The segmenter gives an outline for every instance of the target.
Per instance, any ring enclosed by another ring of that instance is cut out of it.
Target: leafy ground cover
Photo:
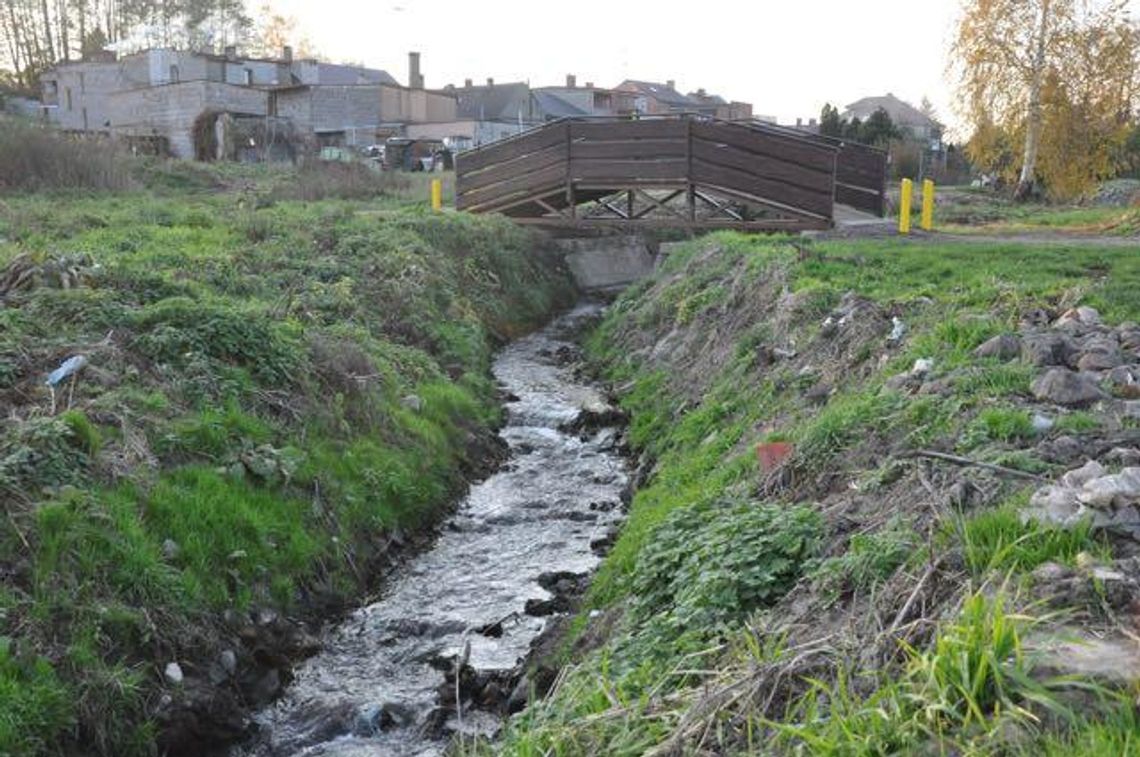
[[[0,337],[0,499],[0,754],[62,753],[144,754],[193,736],[180,712],[195,708],[239,711],[279,689],[253,653],[285,656],[266,639],[289,628],[284,618],[326,612],[375,584],[390,551],[438,520],[467,478],[494,460],[493,433],[499,403],[488,371],[495,346],[540,324],[573,295],[560,264],[535,238],[504,220],[427,212],[425,180],[341,176],[355,167],[285,169],[162,163],[137,165],[116,192],[45,191],[0,199]],[[222,651],[236,652],[236,664],[218,688],[238,692],[219,701],[209,684]],[[74,355],[86,359],[81,372],[50,389],[47,374]]]

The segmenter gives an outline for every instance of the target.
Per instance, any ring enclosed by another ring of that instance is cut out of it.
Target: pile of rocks
[[[1090,461],[1083,466],[1065,473],[1057,482],[1038,489],[1032,496],[1029,505],[1022,513],[1024,517],[1049,525],[1071,527],[1087,519],[1091,521],[1094,528],[1106,529],[1140,540],[1140,466],[1124,467],[1117,473],[1111,473],[1097,461]],[[1115,457],[1120,458],[1123,453],[1133,453],[1127,456],[1133,460],[1140,456],[1135,450],[1120,450]]]
[[[1140,180],[1132,179],[1117,179],[1106,182],[1101,185],[1093,199],[1093,203],[1100,206],[1127,207],[1140,202]]]
[[[1038,400],[1068,407],[1087,407],[1105,399],[1116,398],[1123,403],[1120,408],[1123,416],[1140,417],[1140,324],[1124,323],[1114,328],[1105,325],[1094,308],[1078,307],[1067,311],[1051,323],[1043,312],[1035,312],[1022,321],[1022,335],[1002,334],[982,344],[974,353],[976,357],[1009,360],[1020,357],[1045,370],[1032,384],[1033,394]]]

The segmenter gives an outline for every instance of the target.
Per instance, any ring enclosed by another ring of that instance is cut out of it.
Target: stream
[[[571,357],[578,351],[571,341],[586,320],[597,316],[599,305],[583,305],[536,333],[508,345],[498,355],[492,371],[508,398],[506,423],[500,434],[510,447],[509,461],[487,480],[472,486],[456,513],[445,522],[434,545],[393,572],[380,599],[354,613],[325,635],[321,652],[300,665],[283,699],[257,715],[258,741],[238,754],[272,757],[288,755],[442,755],[453,732],[493,735],[502,724],[501,714],[441,703],[456,677],[444,679],[458,655],[481,677],[507,676],[523,660],[549,618],[529,616],[523,608],[556,598],[541,585],[551,586],[561,574],[587,575],[600,562],[590,544],[611,534],[623,515],[620,501],[629,481],[626,463],[615,448],[619,429],[606,427],[579,433],[563,430],[585,412],[597,412],[609,407],[599,391],[574,376]]]

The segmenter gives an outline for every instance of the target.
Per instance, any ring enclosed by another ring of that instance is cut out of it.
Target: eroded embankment
[[[1134,688],[1140,673],[1135,637],[1140,575],[1135,557],[1140,498],[1140,338],[1136,259],[1110,249],[878,242],[803,245],[720,233],[672,255],[659,275],[621,297],[591,341],[591,352],[631,415],[630,442],[640,455],[638,490],[621,537],[599,571],[565,654],[569,662],[553,693],[513,722],[499,748],[508,753],[626,754],[754,751],[825,754],[937,753],[1120,754],[1135,748]]]
[[[157,198],[132,195],[89,199],[13,198],[3,206],[0,263],[0,485],[5,515],[0,525],[0,753],[202,754],[244,735],[250,711],[280,695],[297,660],[315,650],[314,630],[374,589],[399,556],[423,541],[468,484],[499,464],[505,450],[494,434],[503,410],[489,370],[495,348],[540,325],[574,295],[563,268],[533,237],[502,221],[384,209],[352,202],[276,203],[222,194]],[[79,355],[82,370],[49,389],[48,372]]]

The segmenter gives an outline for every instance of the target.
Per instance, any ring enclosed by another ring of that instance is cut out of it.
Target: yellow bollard
[[[911,179],[902,179],[900,199],[899,220],[899,233],[905,235],[910,233],[911,227],[911,217],[912,201],[913,183]]]
[[[923,197],[920,226],[925,231],[932,231],[933,227],[934,202],[935,198],[935,185],[932,180],[926,179],[923,183]]]
[[[439,212],[442,208],[442,180],[437,178],[431,180],[431,204],[433,211]]]

